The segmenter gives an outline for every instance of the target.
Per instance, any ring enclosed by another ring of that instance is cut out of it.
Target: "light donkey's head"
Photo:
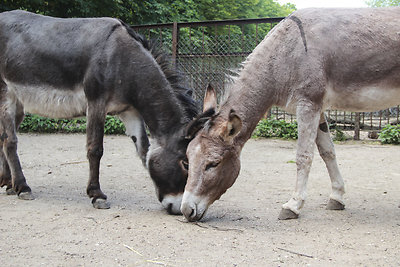
[[[194,138],[189,144],[187,151],[187,156],[189,164],[188,175],[188,179],[182,201],[181,210],[185,217],[190,221],[200,220],[210,205],[222,195],[235,181],[239,173],[240,167],[240,153],[242,146],[237,143],[235,139],[242,127],[242,122],[233,109],[216,112],[217,104],[215,91],[210,85],[207,90],[204,102],[203,113],[188,126],[187,135],[188,139]]]

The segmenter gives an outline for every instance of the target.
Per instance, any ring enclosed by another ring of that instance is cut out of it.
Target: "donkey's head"
[[[188,128],[187,133],[188,138],[194,137],[187,149],[187,155],[189,164],[189,175],[182,201],[181,211],[189,221],[193,221],[201,219],[208,207],[224,193],[235,181],[239,173],[240,167],[240,156],[241,146],[235,142],[235,138],[240,131],[242,126],[241,120],[236,114],[234,110],[221,111],[215,114],[216,104],[216,95],[214,90],[209,86],[206,95],[203,109],[204,113],[194,120]]]
[[[182,130],[180,135],[178,135],[168,138],[168,142],[162,143],[153,140],[147,157],[147,166],[151,177],[155,185],[158,199],[166,210],[171,214],[181,214],[180,207],[183,193],[186,183],[188,175],[188,165],[186,155],[186,151],[189,141],[185,137]]]

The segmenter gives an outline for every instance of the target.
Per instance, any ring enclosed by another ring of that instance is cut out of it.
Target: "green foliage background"
[[[298,139],[297,128],[297,122],[291,123],[284,120],[268,119],[262,119],[258,124],[255,129],[253,133],[252,137],[256,138],[259,137],[268,138],[275,137],[273,138],[293,139]]]
[[[36,115],[27,114],[24,119],[19,128],[20,133],[21,132],[52,133],[86,133],[86,118],[80,118],[68,120],[66,119],[56,119],[46,118]],[[112,116],[107,116],[106,118],[104,130],[105,134],[125,134],[125,128],[122,122],[118,119]]]
[[[173,22],[175,21],[180,22],[229,19],[270,17],[276,17],[285,16],[295,10],[295,6],[291,4],[282,5],[272,0],[163,0],[50,0],[2,0],[0,3],[0,11],[5,11],[15,9],[22,9],[41,14],[59,17],[100,17],[105,16],[119,18],[129,24],[151,24]]]
[[[366,1],[367,5],[371,6],[372,7],[381,7],[396,6],[400,6],[400,0],[369,0],[371,1]]]
[[[400,144],[400,125],[386,125],[382,130],[379,135],[379,140],[384,144]]]

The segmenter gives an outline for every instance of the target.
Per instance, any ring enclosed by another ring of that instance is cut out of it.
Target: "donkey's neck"
[[[251,71],[244,69],[234,83],[225,102],[220,110],[221,114],[228,114],[233,109],[242,121],[242,128],[239,134],[236,138],[237,145],[243,146],[246,141],[251,137],[252,133],[259,121],[270,107],[275,103],[275,90],[268,89],[262,85],[261,81],[254,79],[248,79],[247,76]]]
[[[176,131],[180,130],[187,120],[185,111],[176,96],[173,90],[169,84],[165,84],[162,81],[157,84],[152,83],[152,88],[141,88],[142,91],[147,93],[142,93],[139,101],[135,101],[135,106],[141,114],[152,136],[157,138],[158,137],[174,134]],[[151,91],[156,92],[152,94]]]

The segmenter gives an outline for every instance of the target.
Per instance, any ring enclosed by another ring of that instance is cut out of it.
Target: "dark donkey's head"
[[[143,47],[150,51],[158,65],[161,74],[164,78],[158,82],[154,80],[145,82],[152,84],[162,84],[162,86],[153,86],[147,94],[151,94],[152,98],[140,112],[149,129],[151,137],[149,150],[146,157],[146,166],[155,185],[158,198],[164,207],[172,214],[181,214],[180,208],[182,198],[188,175],[188,166],[186,156],[186,150],[190,140],[186,138],[185,134],[186,126],[198,114],[199,110],[197,103],[192,97],[192,90],[185,87],[182,75],[171,63],[168,57],[161,50],[159,44],[155,43],[149,43],[140,36],[133,32],[128,30],[131,35],[137,40],[143,44]]]
[[[165,135],[160,137],[156,137],[150,140],[151,145],[146,159],[146,165],[156,188],[158,199],[166,210],[171,214],[181,214],[180,208],[184,189],[186,185],[188,174],[188,163],[186,155],[186,150],[190,140],[185,135],[187,125],[197,113],[197,109],[195,103],[191,97],[191,91],[186,91],[175,87],[175,91],[177,95],[179,102],[184,108],[183,124],[171,125],[172,129]]]

